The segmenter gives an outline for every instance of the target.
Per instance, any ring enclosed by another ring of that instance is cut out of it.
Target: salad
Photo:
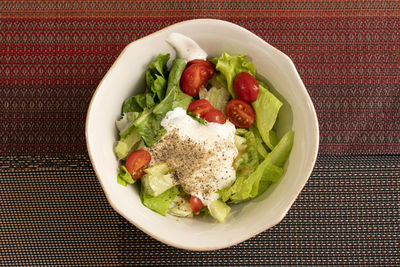
[[[255,66],[247,59],[246,55],[231,55],[224,53],[218,57],[210,58],[192,39],[174,32],[166,40],[177,52],[177,57],[170,62],[170,54],[160,54],[149,64],[145,73],[146,87],[143,93],[137,94],[125,100],[122,106],[121,117],[116,123],[119,133],[119,139],[114,148],[115,155],[120,160],[121,166],[116,181],[123,186],[137,183],[140,189],[140,199],[144,206],[164,216],[168,214],[180,217],[191,217],[195,215],[210,215],[220,222],[224,222],[234,204],[250,200],[265,192],[270,185],[278,181],[283,173],[283,168],[292,148],[294,132],[290,130],[279,139],[274,131],[274,127],[279,111],[283,104],[269,89],[267,85],[257,79]]]

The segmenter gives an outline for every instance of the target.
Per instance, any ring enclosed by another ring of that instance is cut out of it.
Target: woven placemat
[[[257,264],[261,265],[278,264],[377,264],[388,266],[400,265],[400,222],[399,218],[400,188],[400,156],[334,156],[320,155],[309,181],[284,220],[276,226],[245,242],[231,248],[208,252],[185,251],[167,246],[153,239],[136,228],[111,209],[103,193],[86,154],[70,156],[9,156],[0,159],[0,265],[91,265],[95,266],[126,265],[222,265],[233,264],[240,265]]]
[[[400,154],[400,59],[399,54],[400,32],[400,1],[277,1],[273,0],[263,1],[132,1],[128,0],[116,1],[42,1],[0,1],[0,49],[6,53],[0,53],[0,154],[14,153],[45,154],[86,153],[84,142],[84,121],[91,96],[102,78],[125,46],[131,42],[177,22],[197,18],[214,18],[226,20],[240,25],[253,32],[292,58],[308,90],[317,110],[321,134],[320,152],[335,154],[373,153],[386,154]]]
[[[400,151],[400,1],[335,1],[331,0],[313,1],[272,0],[246,1],[233,0],[175,1],[96,0],[68,1],[5,0],[0,3],[0,265],[90,265],[94,266],[129,265],[242,265],[299,264],[400,265],[399,207],[400,181],[399,173]],[[169,247],[145,235],[111,209],[98,183],[86,154],[84,127],[87,108],[95,88],[124,47],[131,42],[174,23],[194,18],[218,18],[238,24],[250,30],[292,58],[316,108],[320,126],[320,155],[311,178],[285,219],[275,227],[235,247],[211,252],[190,252]]]

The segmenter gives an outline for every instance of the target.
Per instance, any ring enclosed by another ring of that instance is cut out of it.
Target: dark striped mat
[[[399,220],[400,186],[400,156],[389,155],[369,156],[346,156],[320,155],[311,178],[285,219],[275,227],[260,234],[252,239],[231,248],[209,252],[195,252],[181,250],[166,246],[143,233],[117,214],[108,204],[86,155],[70,156],[8,156],[0,158],[0,265],[91,265],[95,266],[126,265],[196,265],[301,264],[376,264],[387,266],[400,264],[400,225]]]

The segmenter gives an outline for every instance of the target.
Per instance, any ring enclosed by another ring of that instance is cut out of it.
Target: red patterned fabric
[[[224,19],[238,24],[250,30],[288,55],[292,58],[312,98],[318,114],[321,136],[320,153],[330,154],[334,153],[349,154],[361,153],[388,154],[400,153],[400,1],[245,1],[3,1],[0,5],[0,154],[21,153],[85,153],[84,126],[87,108],[91,97],[97,85],[125,45],[164,27],[183,20],[204,17]]]

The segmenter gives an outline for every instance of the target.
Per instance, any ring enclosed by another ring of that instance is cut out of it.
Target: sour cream
[[[175,170],[175,178],[177,183],[181,185],[186,193],[198,197],[206,205],[219,198],[217,191],[232,184],[236,178],[235,171],[232,164],[238,152],[234,142],[235,126],[228,121],[224,124],[213,123],[201,124],[186,114],[185,110],[179,107],[167,113],[161,124],[166,129],[167,133],[163,136],[159,142],[149,149],[152,156],[151,165],[157,164],[165,162]]]
[[[184,35],[177,33],[172,33],[167,37],[166,41],[173,47],[174,47],[177,53],[179,58],[182,58],[186,60],[186,61],[190,61],[194,59],[203,59],[203,60],[207,59],[208,54],[202,49],[200,47],[196,42]]]

